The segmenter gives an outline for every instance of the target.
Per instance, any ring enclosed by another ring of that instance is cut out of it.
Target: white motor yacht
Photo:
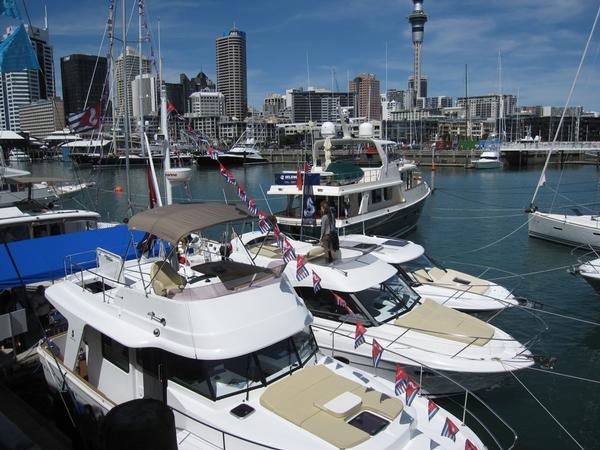
[[[432,191],[420,175],[415,164],[404,160],[398,152],[399,146],[394,142],[374,138],[372,123],[361,123],[359,137],[352,137],[347,124],[342,120],[343,138],[335,138],[335,125],[329,122],[324,123],[321,130],[323,138],[314,142],[312,153],[313,168],[308,172],[301,172],[302,184],[297,180],[298,170],[275,174],[275,182],[266,193],[272,196],[286,197],[287,204],[284,210],[275,213],[279,228],[288,235],[302,240],[319,237],[321,222],[320,205],[325,201],[335,209],[335,225],[340,235],[355,232],[399,236],[415,228],[425,201]]]
[[[574,271],[587,281],[596,291],[600,293],[600,258],[599,258],[580,264]]]
[[[21,150],[15,149],[13,149],[9,151],[8,160],[10,162],[30,162],[33,160],[32,159],[28,154]]]
[[[243,165],[248,164],[267,163],[267,159],[262,156],[259,149],[258,150],[256,141],[251,130],[247,129],[240,137],[237,141],[227,152],[221,153],[218,156],[220,162],[227,166]],[[208,158],[210,159],[210,156],[204,156],[197,158],[197,161]],[[204,165],[202,162],[199,163]]]
[[[472,162],[474,169],[494,169],[503,167],[503,163],[500,159],[500,155],[498,151],[494,150],[495,151],[486,151],[482,152],[478,159],[477,159]]]
[[[476,312],[494,311],[518,305],[518,301],[509,290],[495,283],[441,265],[427,256],[423,247],[410,241],[382,237],[361,235],[340,236],[340,246],[346,248],[353,248],[368,252],[397,268],[399,272],[417,293],[422,297],[427,298],[451,308],[471,313]]]
[[[511,371],[523,369],[533,365],[532,355],[526,347],[497,327],[461,312],[445,307],[428,298],[423,298],[408,286],[394,267],[367,253],[356,249],[341,248],[335,261],[328,265],[322,248],[295,242],[295,252],[304,257],[309,276],[299,281],[296,275],[296,262],[287,263],[285,272],[315,318],[313,327],[318,344],[325,352],[354,366],[373,371],[370,348],[361,346],[356,349],[354,340],[357,320],[367,328],[367,335],[377,340],[385,348],[377,375],[394,380],[396,364],[401,364],[432,395],[453,395],[461,392],[457,385],[448,380],[447,376],[473,391],[485,388],[498,383]],[[231,258],[267,267],[275,267],[282,262],[282,253],[276,243],[259,233],[247,233],[233,240]],[[316,273],[320,280],[320,289],[315,290],[312,273]]]
[[[137,398],[153,398],[164,402],[174,412],[179,450],[219,448],[355,449],[379,449],[484,448],[482,441],[460,420],[441,408],[431,419],[429,401],[423,396],[395,396],[393,383],[321,355],[310,327],[312,316],[284,276],[278,271],[228,260],[207,258],[178,267],[178,258],[144,258],[124,263],[118,256],[100,249],[96,250],[97,268],[88,271],[73,267],[75,273],[46,289],[46,297],[68,321],[68,331],[50,338],[39,346],[38,352],[48,384],[55,390],[67,388],[78,405],[88,405],[95,415],[102,415],[116,405]],[[130,230],[144,231],[170,243],[172,249],[193,232],[249,217],[241,208],[220,204],[185,204],[157,208],[140,213],[129,220]]]

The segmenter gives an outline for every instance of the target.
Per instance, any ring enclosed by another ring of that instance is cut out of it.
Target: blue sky
[[[409,25],[406,18],[412,9],[412,0],[305,0],[298,2],[279,0],[146,0],[147,10],[156,37],[155,21],[161,20],[163,56],[167,81],[178,81],[181,71],[193,76],[202,68],[215,82],[215,38],[230,29],[234,23],[247,34],[247,53],[249,104],[261,107],[264,96],[271,92],[284,93],[286,88],[307,86],[307,53],[311,85],[326,88],[332,87],[332,67],[341,89],[347,87],[347,77],[362,72],[375,73],[382,82],[382,90],[386,83],[386,43],[388,51],[387,87],[403,89],[412,70],[412,45]],[[476,96],[498,91],[498,50],[502,52],[502,92],[520,94],[520,104],[560,105],[564,103],[598,6],[598,0],[424,0],[424,9],[430,15],[425,30],[423,73],[429,77],[429,95],[461,96],[464,92],[464,64],[469,66],[469,93]],[[108,0],[54,0],[48,3],[49,28],[57,66],[57,83],[60,87],[58,57],[73,53],[97,54],[108,12]],[[583,105],[589,110],[600,110],[599,53],[600,38],[596,36],[591,45],[588,58],[575,93],[574,103]],[[43,24],[43,0],[26,0],[33,25]],[[137,34],[137,23],[129,35]]]

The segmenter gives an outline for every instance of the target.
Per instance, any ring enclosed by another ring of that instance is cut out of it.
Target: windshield
[[[425,254],[424,254],[419,257],[413,260],[405,262],[398,264],[400,268],[407,272],[414,272],[421,269],[430,270],[437,267],[437,268],[444,269],[441,265],[437,263]]]
[[[362,291],[356,292],[354,295],[358,301],[367,311],[370,316],[376,321],[380,323],[385,323],[411,310],[421,297],[405,283],[397,274],[382,283]]]
[[[305,329],[291,337],[283,340],[253,353],[230,359],[210,361],[195,360],[174,355],[170,355],[168,367],[170,380],[213,400],[216,400],[267,385],[279,378],[305,365],[311,356],[317,352],[317,346],[310,327]]]

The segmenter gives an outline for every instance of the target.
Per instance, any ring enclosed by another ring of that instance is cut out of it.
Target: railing
[[[221,435],[221,439],[222,445],[220,448],[224,450],[227,448],[227,438],[229,438],[249,444],[257,448],[277,450],[277,448],[264,444],[259,443],[250,439],[239,436],[228,432],[202,421],[171,406],[169,407],[172,411],[181,415],[203,426],[215,431]],[[217,445],[211,441],[207,441],[213,445]],[[201,437],[196,435],[198,437],[203,440],[206,440]]]
[[[462,422],[465,426],[467,414],[471,417],[484,429],[487,434],[499,449],[503,450],[504,448],[500,443],[498,439],[486,424],[469,409],[467,407],[469,397],[475,399],[501,423],[512,434],[513,438],[511,445],[506,450],[514,448],[518,438],[515,430],[494,410],[483,400],[476,394],[452,378],[438,370],[389,348],[393,342],[384,347],[385,351],[409,361],[420,368],[419,391],[419,395],[423,395],[423,391],[426,392],[423,388],[423,370],[430,371],[441,377],[460,388],[460,392],[464,392],[464,402],[462,405]],[[353,334],[347,334],[341,333],[338,329],[339,327],[332,331],[323,327],[313,324],[312,327],[329,331],[332,335],[332,342],[335,335],[339,335],[344,338],[354,340]],[[335,348],[332,348],[332,357],[335,352]],[[365,342],[366,345],[373,345]],[[378,369],[382,371],[387,369]]]

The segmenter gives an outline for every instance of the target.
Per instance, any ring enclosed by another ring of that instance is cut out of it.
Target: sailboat
[[[535,203],[539,189],[546,184],[546,172],[552,153],[552,146],[549,151],[529,208],[525,211],[529,214],[528,226],[529,230],[529,236],[547,240],[571,246],[600,249],[600,214],[574,214],[546,212],[539,211]],[[591,41],[595,30],[600,12],[600,7],[584,50],[564,108],[553,141],[556,142],[562,127],[567,109],[569,105]]]

